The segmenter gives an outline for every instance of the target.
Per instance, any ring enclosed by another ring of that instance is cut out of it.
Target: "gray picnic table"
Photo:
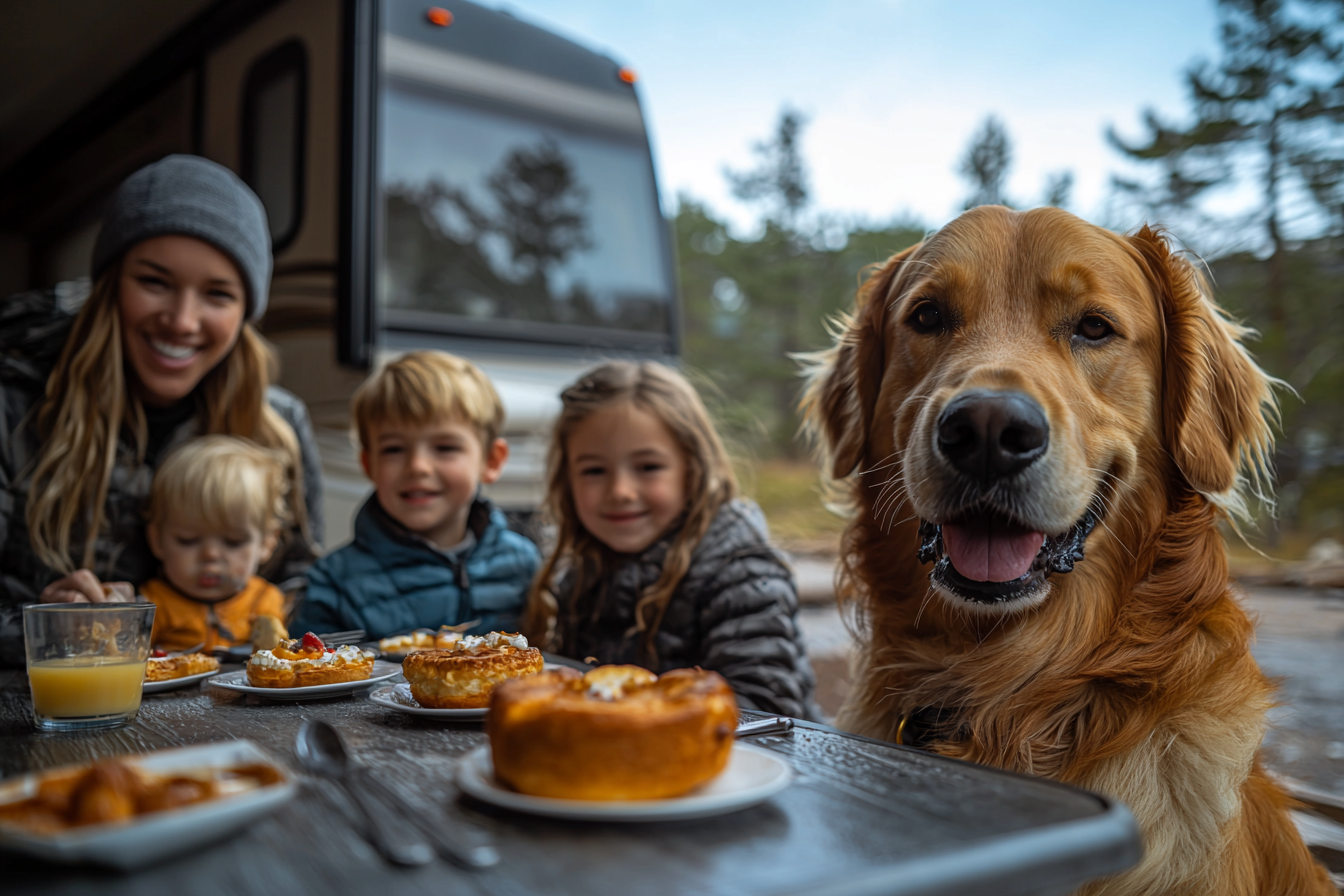
[[[301,777],[293,746],[299,725],[309,717],[335,724],[360,760],[418,810],[435,819],[450,836],[464,826],[489,832],[503,860],[495,868],[471,872],[441,861],[411,869],[386,865],[360,836],[357,818],[329,781],[307,778],[293,801],[222,843],[133,873],[54,865],[0,853],[0,876],[5,894],[81,894],[353,894],[611,894],[1066,894],[1088,881],[1131,867],[1141,857],[1141,839],[1128,809],[1112,800],[1060,784],[966,763],[801,722],[788,734],[753,738],[751,742],[787,757],[798,776],[789,788],[762,805],[709,819],[620,824],[554,820],[509,812],[460,795],[453,778],[457,759],[486,740],[481,724],[418,718],[372,703],[362,695],[299,703],[273,703],[203,685],[146,697],[135,723],[123,728],[73,734],[36,732],[25,672],[0,670],[0,778],[107,756],[232,739],[249,739]]]

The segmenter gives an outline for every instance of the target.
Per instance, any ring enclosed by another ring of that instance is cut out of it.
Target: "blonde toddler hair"
[[[581,594],[590,581],[602,577],[606,549],[580,522],[570,485],[568,443],[575,429],[598,410],[624,400],[659,419],[672,434],[685,459],[687,504],[683,523],[669,547],[659,578],[641,594],[635,609],[637,631],[642,633],[640,660],[651,666],[658,663],[653,641],[674,592],[689,569],[692,555],[722,506],[737,495],[737,484],[728,456],[698,393],[680,373],[660,363],[617,361],[603,364],[578,380],[561,394],[562,410],[555,423],[547,459],[547,496],[542,510],[556,529],[556,546],[532,585],[525,617],[525,632],[544,646],[562,646],[553,643],[558,614],[571,608],[560,608],[551,588],[558,568],[572,572],[571,600]]]
[[[465,359],[439,351],[423,350],[406,353],[378,370],[362,383],[352,398],[352,417],[361,448],[372,452],[373,430],[386,423],[424,425],[446,418],[464,422],[476,429],[486,451],[501,435],[504,419],[504,408],[491,382],[479,368]]]
[[[240,438],[216,435],[193,439],[171,453],[158,470],[152,483],[148,522],[157,527],[169,519],[200,524],[212,532],[223,532],[246,525],[264,534],[272,534],[287,522],[287,480],[284,462],[272,451]]]

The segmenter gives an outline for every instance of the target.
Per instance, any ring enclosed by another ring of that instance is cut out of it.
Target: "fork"
[[[358,629],[356,630],[323,633],[317,634],[317,637],[325,643],[338,643],[352,644],[366,639],[366,630]]]

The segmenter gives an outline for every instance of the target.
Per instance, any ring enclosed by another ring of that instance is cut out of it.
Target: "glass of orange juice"
[[[23,610],[26,655],[35,725],[44,730],[73,730],[119,726],[133,720],[139,708],[155,607],[149,603],[78,604],[28,604]]]

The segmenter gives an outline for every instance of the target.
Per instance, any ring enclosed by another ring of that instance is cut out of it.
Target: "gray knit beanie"
[[[92,276],[94,281],[129,249],[144,240],[163,235],[184,235],[199,238],[228,255],[238,267],[247,291],[247,319],[258,320],[266,310],[272,265],[269,228],[263,204],[244,181],[226,167],[198,156],[180,154],[168,156],[135,172],[120,185],[105,209],[92,257]]]

